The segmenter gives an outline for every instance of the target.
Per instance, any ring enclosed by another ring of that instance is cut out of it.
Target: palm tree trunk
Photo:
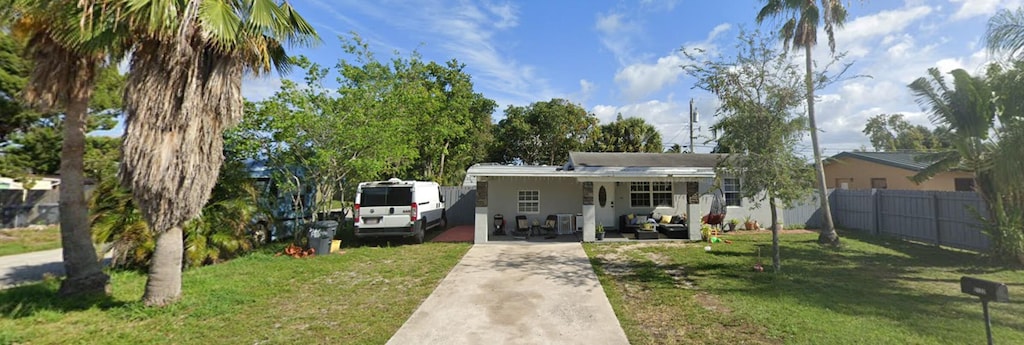
[[[808,117],[813,151],[815,172],[823,221],[822,228],[818,240],[819,244],[834,246],[838,246],[840,242],[838,235],[835,230],[828,199],[826,183],[819,143],[814,108],[814,95],[813,72],[812,68],[813,64],[812,54],[810,45],[805,45],[805,85],[807,89],[807,103]]]
[[[144,304],[148,306],[163,306],[173,303],[181,297],[181,278],[183,251],[184,250],[182,226],[175,226],[164,231],[156,231],[157,236],[156,243],[149,269],[147,282],[143,299]]]
[[[75,85],[71,89],[65,116],[60,170],[61,182],[59,189],[59,206],[63,261],[67,278],[62,282],[58,293],[65,296],[85,294],[109,294],[109,276],[102,271],[102,264],[99,260],[92,241],[88,218],[88,210],[84,193],[84,170],[83,165],[84,155],[87,108],[93,89],[93,75],[95,71],[87,61],[80,61],[74,80]]]

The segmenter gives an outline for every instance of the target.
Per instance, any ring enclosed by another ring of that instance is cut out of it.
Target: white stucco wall
[[[502,214],[508,226],[514,226],[514,220],[517,215],[526,215],[531,223],[535,220],[542,223],[548,215],[564,213],[575,215],[582,212],[582,183],[577,182],[575,178],[529,177],[488,177],[488,215],[490,226],[493,227],[493,215]],[[518,194],[519,190],[539,190],[540,208],[539,213],[518,213]]]

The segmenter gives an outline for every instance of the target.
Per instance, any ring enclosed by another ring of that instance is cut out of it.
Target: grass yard
[[[876,237],[864,237],[842,231],[844,247],[838,250],[822,248],[816,244],[817,233],[782,235],[782,273],[770,274],[770,233],[762,232],[757,234],[725,235],[733,244],[714,244],[711,252],[704,252],[704,243],[645,243],[599,244],[585,246],[617,315],[632,344],[978,344],[987,341],[979,299],[960,293],[959,278],[966,275],[1007,283],[1012,304],[990,304],[995,343],[1024,345],[1024,271],[993,265],[977,255]],[[766,273],[753,272],[759,246]]]
[[[61,244],[60,234],[58,226],[34,227],[7,229],[0,230],[0,256],[18,254],[36,251],[60,248]]]
[[[59,344],[295,344],[309,343],[382,344],[389,339],[467,251],[471,245],[430,243],[423,245],[347,248],[345,254],[299,259],[284,256],[276,257],[271,252],[258,253],[224,263],[185,271],[183,279],[183,300],[163,309],[143,307],[139,302],[145,285],[145,275],[118,271],[112,274],[113,297],[100,300],[84,301],[63,301],[53,297],[59,285],[55,280],[0,291],[0,343]]]

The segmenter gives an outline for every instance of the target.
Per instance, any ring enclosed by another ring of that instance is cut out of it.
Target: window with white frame
[[[725,201],[727,206],[741,206],[740,180],[737,178],[724,178],[723,181],[722,187],[725,197]]]
[[[518,212],[521,213],[531,214],[535,214],[539,213],[539,190],[519,190],[518,193]]]
[[[630,186],[630,205],[635,208],[644,207],[653,207],[664,206],[671,207],[673,204],[672,182],[632,182]]]

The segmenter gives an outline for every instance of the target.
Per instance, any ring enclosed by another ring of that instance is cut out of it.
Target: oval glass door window
[[[599,202],[600,207],[606,207],[607,195],[605,187],[606,186],[601,186],[599,190],[598,196]]]

